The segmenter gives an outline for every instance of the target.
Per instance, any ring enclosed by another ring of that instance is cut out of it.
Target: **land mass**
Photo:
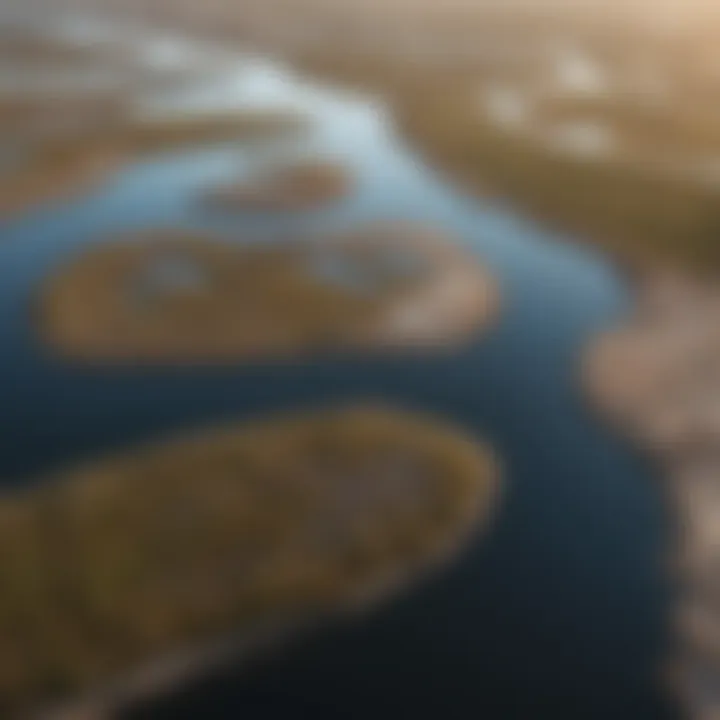
[[[720,291],[710,283],[702,284],[675,272],[647,279],[638,288],[638,297],[633,312],[622,325],[598,337],[589,348],[584,367],[584,381],[593,403],[603,415],[650,457],[662,473],[664,491],[673,513],[675,532],[672,567],[679,589],[674,619],[678,648],[672,663],[672,681],[691,717],[712,717],[720,711],[720,699],[714,690],[720,682],[720,637],[718,615],[720,600],[717,571],[720,555],[718,540],[718,522],[720,507]]]
[[[367,53],[351,55],[314,48],[300,51],[292,59],[302,68],[316,76],[380,94],[392,108],[398,132],[412,144],[413,149],[469,194],[506,199],[551,227],[574,234],[576,240],[594,244],[612,254],[624,267],[643,272],[668,264],[695,274],[717,273],[720,268],[720,184],[693,178],[691,156],[698,167],[720,153],[720,135],[714,110],[706,108],[701,122],[693,117],[674,117],[668,108],[641,110],[620,100],[551,96],[542,102],[532,97],[531,86],[509,82],[501,70],[497,80],[483,63],[415,63],[401,57]],[[569,128],[589,130],[618,126],[629,137],[621,150],[600,152],[601,148],[565,147],[550,132]],[[513,123],[515,118],[496,118],[485,104],[494,91],[503,98],[505,112],[529,113],[523,102],[536,114]],[[669,152],[675,144],[684,150]]]
[[[436,231],[409,223],[367,226],[347,234],[281,244],[241,244],[180,231],[150,232],[95,246],[67,263],[45,282],[36,306],[37,328],[48,349],[61,356],[76,361],[165,363],[214,362],[295,357],[317,353],[453,347],[469,342],[495,318],[499,302],[497,285],[476,258]]]
[[[449,559],[490,519],[498,494],[499,469],[488,447],[450,426],[429,418],[376,406],[356,406],[287,416],[249,424],[204,430],[88,463],[0,497],[0,704],[3,717],[24,717],[47,705],[61,708],[45,717],[109,717],[120,707],[171,689],[176,683],[228,655],[246,656],[266,641],[381,600]]]

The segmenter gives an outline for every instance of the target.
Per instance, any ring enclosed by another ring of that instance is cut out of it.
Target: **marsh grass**
[[[324,353],[371,350],[380,343],[386,318],[402,303],[421,301],[439,280],[455,273],[477,290],[454,311],[465,320],[461,336],[468,337],[494,314],[483,298],[490,293],[490,280],[479,263],[445,238],[415,227],[372,226],[351,233],[280,244],[244,244],[182,231],[151,231],[103,243],[75,257],[47,278],[37,297],[35,317],[38,333],[51,353],[76,362],[180,363],[280,359]],[[436,321],[440,325],[427,328],[441,346],[452,324],[450,317]]]
[[[716,274],[720,266],[720,190],[709,183],[696,182],[680,173],[666,172],[655,164],[642,161],[643,153],[658,156],[669,153],[673,159],[682,154],[712,158],[720,145],[718,110],[709,99],[655,109],[639,107],[637,98],[593,99],[568,99],[547,104],[542,110],[542,121],[593,116],[622,128],[638,152],[596,161],[573,157],[538,143],[534,138],[517,135],[482,118],[477,106],[477,91],[494,76],[483,67],[414,66],[411,61],[371,54],[354,56],[319,52],[298,53],[298,64],[321,77],[381,94],[393,109],[398,129],[414,146],[416,150],[470,192],[506,198],[553,227],[607,249],[629,267],[676,265],[697,274]]]
[[[497,468],[490,452],[470,437],[441,422],[375,405],[305,413],[241,426],[210,429],[89,463],[46,479],[38,486],[0,498],[0,704],[5,718],[20,708],[89,690],[155,658],[231,631],[252,632],[259,624],[334,613],[412,578],[451,555],[477,526],[489,518],[497,492]]]

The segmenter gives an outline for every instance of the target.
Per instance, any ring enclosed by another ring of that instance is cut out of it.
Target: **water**
[[[327,630],[241,672],[238,668],[187,688],[183,695],[138,714],[150,718],[368,718],[426,717],[545,718],[655,720],[672,716],[657,688],[666,596],[659,563],[665,541],[665,519],[656,488],[643,463],[594,421],[578,390],[577,365],[582,346],[595,331],[611,323],[627,307],[626,291],[601,258],[550,234],[508,207],[463,196],[421,161],[394,132],[383,105],[305,82],[263,59],[246,60],[241,69],[182,97],[182,104],[198,108],[224,104],[299,108],[313,115],[317,126],[304,148],[340,158],[358,175],[358,191],[332,209],[290,217],[208,214],[194,199],[210,183],[226,180],[279,153],[297,152],[293,146],[257,148],[227,145],[140,162],[88,198],[49,207],[2,227],[0,250],[0,374],[4,379],[0,418],[0,470],[8,483],[25,483],[36,474],[91,455],[208,422],[255,417],[266,412],[371,397],[448,416],[492,441],[505,461],[507,485],[503,507],[492,533],[434,581],[357,621]],[[78,369],[55,363],[38,344],[32,329],[33,296],[42,278],[72,254],[119,231],[146,226],[177,225],[217,228],[262,241],[288,233],[348,227],[362,221],[393,218],[426,221],[447,229],[486,262],[501,282],[504,308],[500,325],[466,350],[452,356],[278,363],[221,369]]]

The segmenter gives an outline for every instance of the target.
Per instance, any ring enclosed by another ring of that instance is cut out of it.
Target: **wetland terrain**
[[[244,492],[251,484],[233,463],[211,463],[196,441],[172,441],[212,427],[273,434],[260,418],[294,411],[312,418],[296,427],[301,435],[314,427],[312,408],[381,401],[398,429],[407,420],[419,451],[434,448],[430,427],[489,443],[503,468],[503,503],[482,540],[459,533],[464,524],[442,526],[445,538],[463,536],[432,576],[400,595],[379,597],[351,622],[323,623],[307,636],[251,663],[229,663],[223,670],[168,687],[162,698],[140,704],[128,716],[160,718],[282,715],[312,708],[317,718],[441,710],[447,719],[464,717],[468,704],[492,718],[525,718],[530,711],[582,718],[652,720],[675,717],[657,669],[666,657],[668,597],[663,565],[669,529],[662,501],[644,461],[620,442],[587,411],[576,370],[590,338],[617,322],[633,301],[609,262],[585,243],[575,243],[493,193],[470,192],[407,124],[403,96],[424,116],[438,97],[431,73],[426,101],[403,95],[421,76],[405,77],[379,65],[382,82],[354,81],[338,64],[284,52],[285,61],[259,54],[238,30],[234,36],[207,29],[194,40],[178,31],[131,32],[137,57],[159,42],[173,76],[154,77],[150,93],[132,96],[130,121],[103,119],[83,150],[120,149],[102,183],[43,203],[48,193],[29,194],[21,213],[8,214],[1,228],[0,369],[9,378],[0,457],[8,505],[17,494],[29,498],[60,496],[81,481],[83,490],[101,492],[86,472],[110,477],[108,488],[121,492],[146,478],[130,504],[97,504],[111,513],[146,511],[153,491],[183,495],[188,519],[204,521],[228,511],[228,534],[220,540],[199,525],[198,537],[236,549],[232,506],[220,507],[217,492],[201,492],[196,473],[158,483],[140,470],[143,458],[166,468],[193,469],[184,452],[217,469],[218,482],[229,491]],[[319,167],[343,168],[308,193],[311,201],[248,204],[244,193],[255,179],[315,156]],[[403,526],[392,513],[423,507],[408,500],[419,477],[394,463],[370,474],[383,490],[371,508],[385,508],[381,533]],[[55,628],[75,628],[65,639],[85,660],[65,666],[72,653],[40,662],[57,684],[100,666],[82,652],[113,647],[102,640],[84,645],[79,627],[60,618]],[[160,555],[181,546],[175,582],[191,589],[186,573],[207,548],[190,534],[158,531]],[[278,477],[277,513],[263,505],[282,531],[301,517],[293,503],[282,516],[288,467],[301,468],[302,453],[287,459],[270,450],[268,476]],[[107,526],[114,547],[142,540],[122,517]],[[162,646],[172,634],[155,616],[129,613]],[[363,324],[408,297],[384,331]],[[387,428],[384,413],[365,415],[371,438]],[[300,132],[275,133],[274,120],[301,119]],[[73,146],[73,131],[30,145]],[[337,521],[332,493],[321,493],[318,508]],[[177,78],[177,58],[193,55],[192,72]],[[111,583],[120,580],[102,561],[94,566]],[[373,463],[373,452],[363,450],[355,468]],[[101,21],[84,30],[112,38]],[[220,591],[230,615],[242,605]],[[208,567],[211,582],[224,583],[224,573]],[[249,117],[251,140],[236,134]],[[71,553],[58,564],[80,562],[83,554]],[[412,353],[387,352],[393,345],[412,346]],[[153,586],[164,608],[167,586]],[[339,355],[331,350],[349,343],[351,351]]]

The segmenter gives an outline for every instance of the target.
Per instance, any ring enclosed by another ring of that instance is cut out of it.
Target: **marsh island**
[[[287,416],[244,425],[207,429],[87,463],[0,498],[0,709],[4,718],[24,709],[82,696],[71,717],[109,717],[116,707],[169,688],[186,675],[209,667],[226,653],[243,658],[272,638],[371,604],[448,560],[490,518],[497,496],[499,475],[491,452],[475,439],[440,421],[379,406],[356,406]]]
[[[293,357],[322,352],[385,350],[410,347],[441,348],[468,342],[495,317],[499,297],[495,282],[476,258],[434,230],[410,224],[370,225],[344,235],[281,243],[240,243],[179,231],[149,232],[99,244],[70,261],[45,282],[36,305],[38,332],[52,351],[70,360],[119,362],[211,362]]]

